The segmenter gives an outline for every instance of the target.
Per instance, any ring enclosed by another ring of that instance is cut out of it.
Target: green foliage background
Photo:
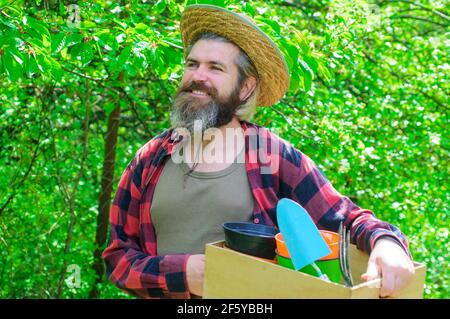
[[[449,45],[449,14],[447,1],[365,1],[357,0],[251,1],[93,1],[88,2],[0,0],[0,298],[88,298],[97,276],[92,268],[100,186],[104,159],[108,117],[119,107],[120,113],[113,191],[122,172],[137,150],[151,138],[169,126],[169,105],[182,73],[182,48],[178,24],[181,12],[187,3],[211,3],[246,13],[278,43],[285,55],[291,71],[292,80],[289,92],[277,105],[259,110],[253,121],[271,129],[313,158],[337,189],[350,197],[359,205],[373,210],[378,217],[399,226],[409,239],[413,258],[428,266],[424,298],[449,298],[448,208],[448,173]],[[105,280],[98,284],[101,298],[129,298]],[[81,287],[70,289],[65,280],[71,281],[69,265],[80,266]],[[70,4],[77,4],[81,24],[72,19],[77,13]]]

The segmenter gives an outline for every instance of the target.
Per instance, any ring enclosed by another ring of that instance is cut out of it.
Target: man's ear
[[[256,87],[256,78],[253,76],[251,76],[246,79],[242,88],[241,89],[239,96],[241,101],[243,101],[247,100],[250,95],[252,94]]]

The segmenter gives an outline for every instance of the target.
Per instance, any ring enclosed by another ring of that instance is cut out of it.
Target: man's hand
[[[202,254],[197,254],[195,255],[191,255],[188,259],[186,269],[186,275],[189,291],[193,294],[199,296],[203,296],[203,287],[204,267],[205,263],[204,258],[206,257]]]
[[[402,289],[408,285],[415,271],[414,266],[410,258],[400,246],[392,241],[381,238],[382,239],[377,240],[375,246],[371,252],[366,272],[361,277],[362,280],[367,281],[381,277],[381,282],[380,297],[398,297]]]

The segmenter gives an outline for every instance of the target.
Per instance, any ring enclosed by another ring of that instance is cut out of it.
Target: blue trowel
[[[331,253],[331,251],[308,213],[301,205],[294,201],[283,197],[277,204],[277,219],[279,228],[285,242],[293,263],[295,270],[301,269],[307,265],[311,265],[317,272],[320,278],[328,279],[326,275],[322,274],[319,268],[315,263],[315,261]]]

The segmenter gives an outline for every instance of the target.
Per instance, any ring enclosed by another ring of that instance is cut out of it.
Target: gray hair
[[[200,40],[210,40],[219,41],[232,44],[239,48],[240,53],[235,61],[238,69],[238,84],[240,88],[246,81],[251,75],[257,79],[256,86],[253,92],[236,111],[235,115],[241,120],[248,121],[252,118],[256,111],[256,103],[260,85],[259,84],[259,79],[258,74],[256,68],[248,56],[241,48],[231,41],[224,37],[219,35],[212,32],[206,32],[197,37],[196,37],[186,49],[185,52],[185,58],[188,56],[196,42]]]

